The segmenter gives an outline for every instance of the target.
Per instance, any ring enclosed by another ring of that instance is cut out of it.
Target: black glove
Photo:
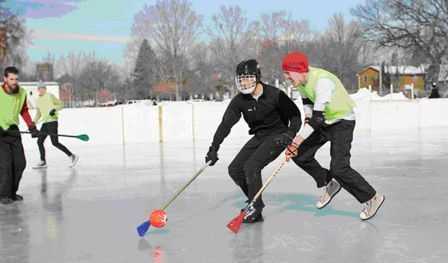
[[[19,129],[17,125],[12,125],[6,130],[4,130],[4,132],[3,136],[20,137],[20,133]]]
[[[51,116],[55,116],[56,112],[56,109],[52,109],[51,111],[50,109],[49,115]]]
[[[305,123],[310,123],[308,122],[312,119],[309,117],[305,117]]]
[[[287,147],[293,140],[293,136],[285,132],[285,133],[280,134],[274,138],[274,141],[276,145],[283,147]]]
[[[210,147],[208,152],[205,158],[206,163],[210,161],[211,161],[209,165],[212,166],[219,160],[217,152],[213,147]]]
[[[29,129],[30,133],[31,133],[31,137],[34,138],[38,137],[39,135],[39,131],[35,126],[31,126]]]

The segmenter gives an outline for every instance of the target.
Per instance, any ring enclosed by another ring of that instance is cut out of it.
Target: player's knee
[[[247,161],[244,166],[243,168],[244,172],[248,178],[251,177],[252,177],[261,172],[262,167],[260,163],[255,161]]]
[[[343,176],[349,172],[350,167],[348,164],[344,163],[333,163],[331,164],[330,165],[330,170],[331,174],[332,174],[336,177]]]
[[[240,186],[245,184],[245,181],[244,172],[240,165],[232,165],[232,164],[228,166],[228,171],[229,175],[231,178],[235,183],[235,184],[240,185]]]
[[[228,166],[228,172],[230,176],[230,177],[234,178],[238,177],[238,174],[242,173],[242,171],[241,167],[232,163]]]

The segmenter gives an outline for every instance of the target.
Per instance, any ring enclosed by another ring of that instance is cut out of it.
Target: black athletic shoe
[[[17,194],[13,197],[10,198],[14,201],[23,201],[23,196]]]
[[[253,213],[248,216],[247,216],[243,219],[243,223],[250,224],[258,222],[263,222],[264,220],[263,216],[262,215],[262,210],[255,210]]]
[[[2,197],[4,198],[0,198],[0,203],[4,205],[6,205],[10,204],[14,202],[15,201],[8,197]]]

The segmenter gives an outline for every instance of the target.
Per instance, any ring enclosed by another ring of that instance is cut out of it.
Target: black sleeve
[[[308,98],[302,98],[302,101],[303,105],[313,105],[314,103]]]
[[[238,99],[236,96],[230,103],[227,108],[224,114],[221,122],[216,131],[214,135],[213,140],[211,147],[217,151],[218,151],[219,148],[224,139],[227,137],[230,132],[232,127],[238,122],[241,117],[241,112],[238,106]]]
[[[291,137],[295,137],[296,134],[299,130],[302,124],[301,118],[301,114],[297,106],[296,105],[284,92],[280,91],[279,96],[279,108],[282,115],[283,116],[289,121],[288,129],[288,133]]]

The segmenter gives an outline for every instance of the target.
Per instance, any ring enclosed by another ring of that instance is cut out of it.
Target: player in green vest
[[[4,71],[3,83],[0,87],[0,204],[9,204],[15,201],[20,201],[24,198],[17,193],[23,172],[26,166],[26,161],[21,138],[18,126],[19,124],[19,114],[26,123],[33,137],[37,137],[39,132],[32,121],[28,111],[26,91],[18,85],[18,78],[19,72],[17,68],[13,67],[7,67]]]
[[[58,111],[63,108],[63,102],[58,99],[52,94],[47,92],[46,86],[42,84],[39,84],[38,89],[38,97],[36,103],[37,105],[36,110],[36,114],[34,120],[35,123],[42,122],[40,133],[37,143],[39,148],[40,156],[40,162],[32,168],[34,169],[43,168],[47,168],[44,142],[49,135],[53,146],[65,153],[69,157],[71,162],[70,167],[74,167],[80,158],[69,150],[64,145],[59,142],[57,134],[58,134]]]
[[[350,166],[350,152],[355,124],[354,103],[341,82],[335,75],[325,70],[309,66],[307,56],[299,52],[291,52],[284,57],[282,64],[284,75],[300,93],[303,99],[306,122],[303,128],[286,151],[287,158],[292,158],[295,163],[313,177],[317,184],[317,188],[323,188],[323,194],[315,206],[320,209],[326,206],[339,191],[342,187],[355,197],[364,207],[359,215],[362,220],[367,220],[374,216],[385,200],[384,195],[380,195],[361,175]],[[329,170],[322,167],[315,158],[316,151],[328,141],[331,143],[330,149],[331,161]]]

